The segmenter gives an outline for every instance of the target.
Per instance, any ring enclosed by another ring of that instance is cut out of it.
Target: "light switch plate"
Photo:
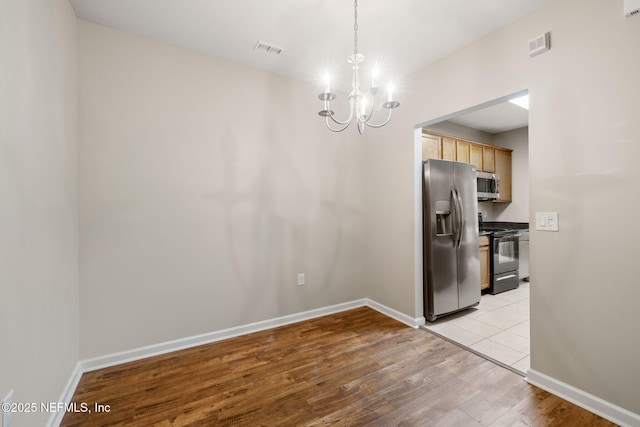
[[[536,212],[536,230],[547,231],[559,231],[558,214],[557,212]]]

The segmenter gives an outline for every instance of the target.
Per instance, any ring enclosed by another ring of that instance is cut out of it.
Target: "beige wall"
[[[367,248],[367,274],[368,296],[411,315],[421,315],[421,285],[414,261],[419,255],[416,187],[414,126],[527,88],[530,92],[531,103],[529,133],[531,211],[559,211],[560,232],[531,232],[531,314],[532,368],[636,413],[640,413],[639,324],[636,313],[640,294],[637,277],[638,210],[637,185],[640,180],[640,101],[640,51],[634,48],[640,37],[640,18],[624,18],[621,0],[555,0],[526,17],[436,63],[406,81],[404,87],[413,89],[398,97],[403,104],[392,124],[369,136],[367,143]],[[527,55],[527,40],[551,30],[552,50],[533,59]]]
[[[388,126],[359,138],[352,133],[330,134],[318,122],[314,88],[299,82],[85,22],[79,22],[79,174],[76,178],[76,23],[66,0],[0,2],[3,35],[0,42],[1,67],[0,200],[0,284],[2,288],[0,338],[9,350],[0,353],[0,395],[14,388],[16,401],[56,401],[78,357],[88,358],[368,296],[413,317],[422,315],[419,257],[418,158],[413,131],[415,125],[524,89],[530,89],[530,212],[555,210],[560,213],[560,233],[531,232],[532,316],[532,368],[639,414],[640,350],[636,305],[640,298],[635,265],[638,202],[633,196],[639,178],[640,116],[640,59],[634,44],[640,37],[640,18],[623,18],[621,0],[556,0],[534,13],[412,76],[405,82],[401,108]],[[552,51],[532,59],[525,53],[528,39],[552,30]],[[80,182],[80,304],[78,300],[76,185]],[[14,426],[43,424],[46,413],[34,417],[18,416]],[[307,273],[307,286],[300,288],[295,284],[297,272]]]
[[[0,2],[0,287],[0,399],[13,389],[15,402],[53,402],[57,401],[78,360],[78,220],[77,209],[76,76],[77,28],[75,15],[66,0],[38,1],[28,0],[4,1]],[[12,427],[45,425],[49,413],[15,414]]]
[[[364,297],[364,215],[363,140],[354,137],[354,133],[334,134],[326,130],[317,113],[321,106],[313,87],[286,78],[80,20],[79,27],[80,98],[81,312],[81,358],[88,358],[331,305]],[[306,273],[306,286],[297,287],[298,272]]]

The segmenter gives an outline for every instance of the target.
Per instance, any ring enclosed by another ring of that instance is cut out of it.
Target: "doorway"
[[[517,288],[505,292],[493,294],[484,290],[478,305],[425,324],[424,328],[470,350],[524,375],[530,367],[530,342],[529,293],[531,284],[529,280],[528,263],[529,186],[528,169],[528,109],[515,104],[515,100],[528,96],[528,91],[524,90],[468,109],[426,122],[416,128],[415,166],[416,186],[416,250],[416,287],[419,303],[423,302],[422,277],[423,260],[422,247],[422,132],[445,136],[450,140],[471,141],[512,150],[510,185],[511,189],[510,200],[501,202],[485,201],[478,202],[478,211],[482,214],[484,222],[494,224],[502,223],[521,228],[519,283]]]

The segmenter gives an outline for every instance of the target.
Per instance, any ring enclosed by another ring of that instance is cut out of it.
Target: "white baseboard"
[[[82,367],[80,362],[78,362],[75,367],[58,401],[59,402],[70,403],[72,399],[73,395],[82,376],[83,372]],[[49,427],[59,426],[65,414],[65,411],[58,411],[56,412],[52,412],[47,422],[46,426]]]
[[[88,372],[167,353],[193,347],[264,330],[332,314],[363,306],[367,306],[385,315],[401,322],[411,327],[416,328],[425,323],[424,318],[412,318],[398,311],[370,299],[366,298],[285,316],[230,328],[223,330],[161,343],[85,360],[80,362],[83,372]]]
[[[425,323],[424,318],[412,318],[398,311],[370,299],[366,298],[348,302],[267,320],[230,328],[223,330],[161,343],[85,360],[80,362],[83,372],[88,372],[167,353],[193,347],[264,330],[332,314],[363,306],[367,306],[385,315],[401,322],[411,327],[416,328]]]
[[[401,322],[411,327],[416,328],[420,326],[425,324],[425,317],[413,318],[403,313],[370,299],[366,298],[366,304],[365,305],[385,315]]]
[[[248,324],[208,333],[165,342],[81,361],[83,372],[88,372],[125,363],[189,348],[268,329],[282,326],[327,315],[336,313],[367,305],[367,299],[362,299],[320,308]]]
[[[553,394],[577,405],[621,426],[626,427],[636,427],[640,426],[640,415],[613,404],[589,393],[533,369],[529,369],[527,373],[526,381]]]

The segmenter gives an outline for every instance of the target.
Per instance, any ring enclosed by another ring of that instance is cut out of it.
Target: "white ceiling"
[[[301,80],[319,84],[326,69],[334,73],[332,89],[339,91],[348,91],[350,68],[345,59],[353,52],[353,2],[344,0],[69,0],[79,18],[146,36],[154,39],[227,59]],[[380,82],[393,81],[397,83],[407,76],[519,18],[551,0],[360,0],[358,7],[359,52],[365,55],[364,72],[376,62],[381,72]],[[506,103],[452,119],[458,123],[492,133],[500,132],[527,125],[528,113],[519,107]],[[286,48],[280,56],[253,49],[259,40]]]
[[[492,134],[503,132],[528,126],[528,110],[512,103],[507,101],[496,105],[465,114],[456,116],[448,120],[449,121]]]
[[[69,0],[79,18],[132,32],[165,42],[210,54],[305,81],[317,82],[326,69],[350,72],[345,58],[353,52],[353,2],[344,0]],[[364,67],[378,61],[383,80],[391,79],[396,81],[506,25],[551,0],[362,0],[358,3],[359,25],[359,52],[366,56]],[[286,48],[285,52],[278,56],[252,49],[259,39]]]

